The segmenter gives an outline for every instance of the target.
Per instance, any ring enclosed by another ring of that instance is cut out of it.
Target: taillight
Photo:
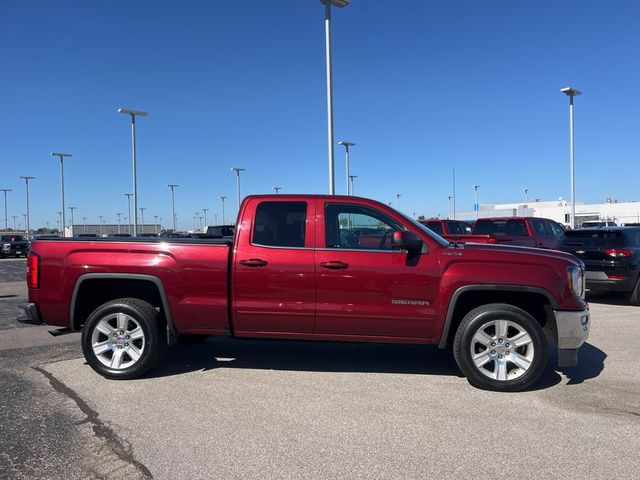
[[[28,288],[39,288],[40,284],[40,257],[37,255],[32,253],[28,256],[27,265],[27,282]]]
[[[613,248],[611,249],[604,249],[603,251],[605,254],[615,258],[626,257],[634,256],[633,255],[633,251],[629,249],[625,248]]]

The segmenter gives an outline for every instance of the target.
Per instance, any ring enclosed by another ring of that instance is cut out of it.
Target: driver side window
[[[404,230],[402,226],[382,212],[368,207],[349,204],[326,204],[325,209],[325,232],[327,248],[378,250],[392,250],[392,241],[393,231]]]

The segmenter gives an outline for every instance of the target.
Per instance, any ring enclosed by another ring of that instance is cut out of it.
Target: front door
[[[405,229],[401,218],[391,210],[387,212],[355,203],[335,203],[319,199],[316,206],[318,218],[324,217],[324,223],[319,221],[316,233],[317,313],[315,333],[380,337],[396,337],[427,338],[433,336],[439,277],[437,262],[435,253],[408,254],[392,248],[393,231]]]
[[[314,232],[313,211],[315,207],[314,202],[283,196],[282,200],[264,200],[256,199],[248,202],[243,215],[244,220],[240,226],[233,267],[233,296],[234,314],[237,332],[312,333],[315,314],[315,259],[313,246]]]

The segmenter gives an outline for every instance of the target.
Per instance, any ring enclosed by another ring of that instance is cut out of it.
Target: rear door
[[[312,332],[315,318],[315,258],[313,246],[315,229],[314,218],[315,201],[282,195],[282,199],[252,199],[246,205],[235,248],[233,271],[233,305],[237,331],[308,333]]]
[[[433,336],[436,303],[440,276],[435,251],[412,255],[392,249],[391,242],[394,230],[406,230],[400,218],[394,213],[355,203],[335,203],[329,200],[318,200],[316,210],[319,220],[316,233],[317,313],[315,333],[323,334],[425,338]]]

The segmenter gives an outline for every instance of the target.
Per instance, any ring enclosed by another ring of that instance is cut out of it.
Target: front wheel
[[[522,309],[506,304],[488,304],[471,310],[463,319],[456,333],[453,347],[455,360],[471,384],[479,388],[500,391],[519,391],[529,387],[538,381],[546,366],[548,354],[546,341],[541,328],[534,318]]]
[[[155,365],[164,347],[160,316],[153,306],[141,300],[132,298],[122,298],[107,302],[92,312],[85,323],[82,334],[82,344],[84,356],[91,367],[102,376],[112,379],[132,379],[143,375]]]

